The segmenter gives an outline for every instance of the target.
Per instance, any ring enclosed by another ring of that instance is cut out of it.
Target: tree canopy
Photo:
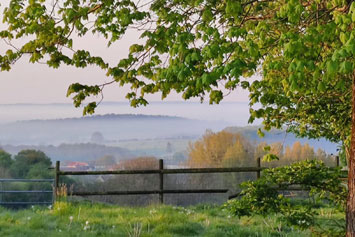
[[[2,5],[4,29],[0,31],[0,36],[7,44],[8,48],[0,57],[0,70],[7,70],[22,57],[27,54],[31,63],[45,63],[54,68],[64,64],[81,68],[91,65],[101,68],[111,80],[100,85],[82,85],[78,83],[72,84],[68,89],[67,96],[73,96],[75,106],[80,106],[89,96],[101,94],[104,87],[110,84],[129,85],[131,89],[127,96],[132,106],[147,105],[146,94],[161,92],[164,99],[172,90],[181,93],[184,99],[198,97],[202,100],[209,96],[210,103],[219,103],[227,93],[238,87],[248,88],[250,92],[250,105],[261,105],[261,109],[251,109],[250,123],[256,118],[263,118],[266,129],[287,125],[289,131],[312,138],[323,137],[336,142],[350,140],[351,112],[351,86],[354,74],[355,33],[354,29],[355,15],[355,3],[351,0],[227,0],[223,1],[211,0],[186,0],[172,1],[168,0],[140,1],[57,0],[53,1],[37,0],[9,0],[9,6]],[[77,43],[78,38],[83,37],[98,36],[106,39],[108,47],[119,42],[130,28],[141,32],[141,43],[131,45],[127,56],[122,59],[118,56],[116,64],[110,63],[101,55],[94,55],[89,51],[81,48]],[[85,106],[84,113],[93,113],[97,104],[95,100]],[[256,78],[250,79],[251,75],[259,75],[260,79]]]
[[[8,168],[12,165],[13,161],[11,157],[11,154],[1,149],[0,150],[0,167],[4,168]]]
[[[189,143],[189,157],[186,163],[189,167],[197,167],[201,168],[212,167],[256,167],[257,158],[264,158],[263,161],[267,161],[267,154],[273,154],[279,159],[268,163],[263,163],[262,166],[273,167],[291,164],[298,161],[309,160],[320,160],[330,167],[334,167],[335,163],[334,159],[331,155],[327,155],[324,150],[320,149],[315,152],[313,147],[306,143],[303,146],[298,140],[290,147],[279,142],[268,144],[264,142],[257,143],[253,142],[239,133],[233,133],[226,131],[222,131],[217,133],[207,130],[203,137],[193,143]]]
[[[52,163],[50,159],[46,154],[41,151],[35,150],[21,150],[18,154],[14,156],[14,159],[10,168],[10,172],[13,177],[18,178],[49,178],[53,176],[52,172],[48,169]]]
[[[351,1],[289,1],[288,7],[281,7],[279,14],[286,19],[274,23],[279,25],[272,28],[269,24],[267,29],[276,35],[277,47],[266,46],[271,51],[263,57],[262,70],[262,80],[253,82],[250,88],[251,94],[251,105],[259,102],[263,105],[261,109],[252,111],[252,118],[263,118],[267,128],[278,127],[285,124],[289,126],[289,130],[303,136],[307,136],[312,138],[321,137],[337,142],[349,139],[351,124],[351,87],[353,79],[355,44],[355,33],[354,29],[355,15],[355,4]],[[292,16],[290,11],[295,11]]]
[[[249,88],[251,92],[250,100],[252,105],[260,103],[263,107],[251,111],[250,122],[257,118],[263,118],[266,129],[287,124],[290,130],[304,136],[315,137],[323,136],[333,141],[343,141],[349,136],[351,100],[350,86],[353,70],[355,46],[354,36],[355,4],[350,0],[280,0],[276,1],[258,0],[219,1],[215,0],[171,1],[167,0],[145,1],[104,1],[90,0],[86,1],[62,0],[51,1],[39,0],[11,0],[9,6],[4,9],[4,22],[8,28],[0,32],[0,37],[7,42],[9,47],[5,54],[0,56],[0,69],[9,71],[12,64],[25,55],[29,55],[30,63],[44,62],[55,69],[62,64],[78,67],[94,65],[102,69],[112,81],[98,85],[82,85],[78,83],[72,84],[68,90],[68,96],[73,96],[75,106],[80,106],[88,96],[100,94],[106,85],[116,83],[122,86],[128,84],[132,90],[126,95],[132,106],[147,105],[146,94],[161,92],[164,99],[172,90],[181,93],[184,99],[198,97],[202,100],[208,95],[210,103],[219,103],[228,92],[238,87]],[[108,47],[121,39],[129,29],[135,29],[141,32],[142,44],[131,44],[128,56],[117,61],[116,65],[110,64],[100,55],[95,55],[75,44],[77,38],[92,34],[106,38]],[[91,102],[84,108],[84,114],[94,112],[97,102]],[[263,78],[252,81],[246,78],[258,74]],[[27,39],[22,42],[15,39]]]

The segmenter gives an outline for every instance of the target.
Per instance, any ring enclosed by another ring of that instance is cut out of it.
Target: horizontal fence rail
[[[0,182],[54,182],[54,179],[0,179]]]
[[[0,193],[53,193],[53,191],[51,190],[30,190],[18,191],[16,190],[14,191],[0,190]]]
[[[174,169],[152,170],[128,170],[106,171],[61,171],[57,174],[62,175],[114,175],[135,174],[161,174],[159,173],[168,174],[176,174],[199,173],[218,173],[241,172],[258,172],[263,170],[267,168],[249,167],[237,167],[235,168],[203,168],[181,169]]]
[[[2,202],[1,205],[51,205],[54,203],[52,202]]]
[[[224,193],[228,192],[228,189],[204,189],[184,190],[168,190],[164,189],[163,191],[158,190],[142,191],[112,191],[92,192],[75,192],[71,193],[72,195],[79,196],[86,196],[107,195],[134,195],[153,194],[162,194],[160,193],[169,194],[179,194],[200,193]]]

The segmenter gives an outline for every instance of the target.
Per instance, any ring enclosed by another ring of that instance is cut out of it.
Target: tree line
[[[24,150],[20,151],[17,155],[13,156],[9,153],[5,151],[0,149],[0,178],[15,178],[38,179],[46,179],[53,178],[53,171],[47,168],[51,167],[52,163],[51,159],[43,152],[38,150]]]
[[[187,166],[192,167],[222,167],[255,166],[257,158],[262,158],[269,153],[274,155],[279,159],[269,163],[264,163],[263,166],[276,166],[287,165],[297,161],[312,159],[322,160],[326,164],[330,166],[334,166],[335,162],[331,155],[327,154],[324,150],[320,149],[315,150],[308,143],[302,144],[297,140],[292,146],[288,145],[284,146],[283,142],[278,142],[270,144],[265,142],[257,143],[251,141],[240,133],[233,133],[226,131],[217,132],[207,131],[206,132],[203,137],[195,142],[190,144],[188,149],[189,157],[186,163]]]

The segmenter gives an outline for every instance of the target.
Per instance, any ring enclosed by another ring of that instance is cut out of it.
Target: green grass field
[[[238,218],[231,216],[219,207],[207,206],[196,206],[188,208],[165,206],[152,206],[141,208],[123,207],[100,204],[59,202],[53,207],[33,207],[26,210],[12,211],[0,208],[0,236],[33,236],[37,237],[44,236],[127,236],[247,236],[334,236],[344,224],[344,215],[330,208],[318,208],[317,226],[307,230],[302,230],[286,226],[279,220],[277,215],[263,217],[259,216]],[[332,228],[334,232],[329,232]]]

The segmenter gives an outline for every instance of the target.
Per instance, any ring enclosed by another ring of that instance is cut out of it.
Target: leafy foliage
[[[131,90],[126,96],[132,106],[147,105],[146,94],[161,92],[164,99],[172,90],[181,93],[184,99],[199,97],[202,101],[208,94],[210,103],[219,103],[224,97],[224,92],[239,87],[248,88],[252,91],[251,104],[262,103],[262,109],[252,110],[251,121],[257,118],[265,118],[266,129],[272,126],[280,127],[284,123],[290,124],[290,129],[312,137],[325,136],[334,140],[343,139],[347,134],[349,123],[350,98],[349,91],[350,75],[353,71],[355,42],[353,26],[355,5],[350,1],[341,0],[311,1],[298,0],[282,1],[207,1],[203,0],[183,1],[158,0],[149,2],[121,1],[85,1],[57,0],[52,4],[44,0],[11,0],[9,6],[5,8],[3,20],[8,28],[0,31],[0,37],[8,42],[9,48],[0,58],[0,70],[9,70],[16,61],[25,55],[29,55],[30,62],[34,63],[43,61],[51,67],[56,68],[63,64],[81,68],[93,65],[101,68],[112,81],[98,85],[82,85],[78,83],[72,84],[68,90],[68,96],[73,96],[75,106],[79,106],[87,97],[100,94],[104,86],[114,83],[130,86]],[[128,56],[120,60],[114,65],[106,61],[104,57],[95,55],[76,44],[76,36],[83,37],[94,34],[105,38],[108,46],[118,42],[131,28],[141,30],[143,43],[131,43]],[[257,72],[261,64],[263,80],[256,80],[252,84],[246,79]],[[84,110],[84,113],[93,113],[97,103],[91,101]],[[26,39],[22,43],[16,39]],[[338,119],[344,122],[338,124]]]
[[[260,37],[259,43],[269,49],[269,54],[265,55],[262,70],[263,81],[255,81],[250,85],[251,97],[251,105],[259,103],[263,106],[259,109],[252,109],[251,121],[257,118],[263,118],[266,129],[287,125],[289,131],[295,132],[299,135],[313,138],[324,137],[336,142],[349,140],[351,120],[351,89],[354,66],[355,41],[354,22],[355,3],[351,1],[286,1],[285,5],[280,7],[276,14],[279,16],[278,20],[270,19],[258,24],[263,27],[267,27],[267,33],[264,31],[256,32],[256,36]],[[270,44],[265,43],[265,36],[275,41],[275,47],[270,47]],[[270,22],[274,22],[275,26],[271,26]]]
[[[11,173],[14,178],[53,178],[53,176],[48,169],[52,163],[49,157],[46,156],[42,151],[30,150],[22,150],[14,157],[14,161],[11,167]]]
[[[303,229],[306,229],[315,224],[315,219],[314,217],[315,213],[308,207],[300,206],[296,206],[298,207],[288,208],[284,208],[283,211],[283,218],[288,225],[294,226],[298,226]]]
[[[11,157],[11,154],[10,154],[5,151],[0,149],[0,167],[4,168],[8,168],[12,165],[13,161]]]
[[[5,174],[3,173],[0,174],[2,176],[8,176],[14,178],[26,178],[30,179],[53,178],[53,172],[48,169],[52,163],[50,159],[46,154],[41,151],[37,150],[22,150],[16,155],[12,158],[11,154],[7,153],[6,151],[0,150],[0,167],[6,171]]]
[[[303,205],[303,207],[296,205],[283,195],[280,191],[286,190],[291,186],[297,185],[306,190],[309,190],[309,194],[315,198],[329,201],[343,210],[345,207],[347,190],[340,180],[342,174],[339,168],[330,168],[325,166],[322,162],[313,160],[311,161],[304,161],[295,163],[289,166],[267,169],[263,173],[262,177],[255,181],[248,181],[241,184],[242,190],[240,194],[240,199],[234,199],[225,204],[225,208],[237,216],[248,216],[256,214],[266,215],[272,213],[282,213],[287,223],[305,228],[312,224],[313,215],[311,210],[311,206]]]
[[[263,161],[270,162],[270,161],[279,160],[279,157],[274,154],[267,154],[263,156]]]

